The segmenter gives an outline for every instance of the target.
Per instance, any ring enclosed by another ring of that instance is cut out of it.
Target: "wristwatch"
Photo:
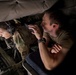
[[[38,40],[38,44],[39,43],[41,42],[46,43],[46,39],[44,38],[42,38]]]

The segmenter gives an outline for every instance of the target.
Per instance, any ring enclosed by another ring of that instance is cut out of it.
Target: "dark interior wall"
[[[66,15],[73,15],[71,16],[75,15],[76,15],[76,0],[59,0],[53,7],[53,8],[62,10]],[[73,16],[75,17],[76,17],[76,16]]]
[[[69,15],[76,18],[76,0],[64,0],[64,8],[63,6],[62,11],[68,15]]]

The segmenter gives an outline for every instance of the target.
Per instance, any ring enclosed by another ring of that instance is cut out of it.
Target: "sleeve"
[[[71,49],[69,48],[71,48],[73,44],[73,40],[68,36],[64,38],[63,38],[60,43],[62,44],[60,44],[64,50],[62,51],[65,53],[69,52],[67,51]]]
[[[54,45],[56,42],[52,40],[49,34],[45,32],[43,34],[43,38],[47,39],[46,40],[46,44],[49,48],[53,47],[51,46]]]

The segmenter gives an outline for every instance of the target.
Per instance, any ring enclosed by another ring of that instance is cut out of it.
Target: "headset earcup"
[[[9,23],[5,22],[8,27],[7,30],[9,33],[13,35],[15,31],[15,27],[10,24],[12,23],[8,22]]]
[[[7,30],[11,35],[12,33],[12,32],[10,28],[8,28]]]

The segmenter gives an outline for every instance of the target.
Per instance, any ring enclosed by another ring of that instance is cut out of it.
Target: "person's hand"
[[[33,30],[32,33],[33,34],[35,35],[38,40],[42,38],[42,35],[40,30],[38,26],[36,25],[28,25],[28,28],[32,30]]]
[[[58,44],[54,44],[54,45],[51,50],[51,53],[57,53],[61,51],[62,47]]]

